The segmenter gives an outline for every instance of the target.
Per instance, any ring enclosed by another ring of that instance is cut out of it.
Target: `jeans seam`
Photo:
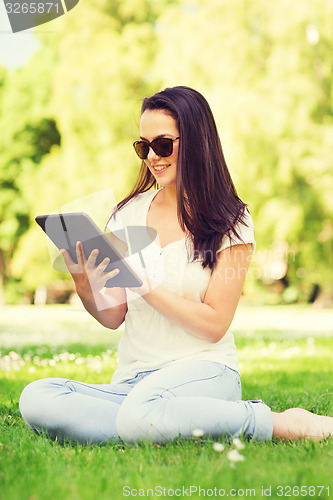
[[[173,390],[193,383],[205,381],[216,379],[218,377],[219,377],[225,373],[226,369],[226,367],[225,367],[222,373],[212,376],[203,378],[195,379],[190,380],[190,381],[173,386],[172,387],[163,389],[163,390],[160,395],[162,398],[164,392],[170,392]]]
[[[123,393],[111,391],[100,389],[96,387],[91,386],[91,385],[69,379],[63,384],[66,385],[68,381],[69,382],[75,382],[75,383],[85,387],[89,387],[89,388],[103,393],[116,395],[121,396],[126,396],[129,394],[127,393]],[[74,384],[74,391],[71,392],[77,392]]]
[[[230,399],[235,393],[238,387],[241,391],[241,388],[240,377],[237,377],[235,381],[235,383],[233,389],[228,396],[228,399]]]

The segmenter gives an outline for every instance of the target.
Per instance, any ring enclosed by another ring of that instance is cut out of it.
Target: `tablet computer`
[[[104,272],[109,272],[116,268],[120,270],[119,274],[107,281],[105,286],[110,288],[115,287],[138,287],[142,285],[142,281],[124,259],[123,257],[111,242],[88,215],[82,211],[75,213],[67,213],[36,216],[35,220],[47,235],[59,249],[66,249],[69,253],[73,261],[77,264],[76,249],[76,242],[81,240],[85,257],[88,258],[93,249],[98,249],[99,253],[96,260],[97,265],[107,257],[111,260]]]

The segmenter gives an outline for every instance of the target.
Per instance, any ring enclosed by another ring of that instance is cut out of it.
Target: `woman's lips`
[[[170,166],[170,164],[165,164],[167,165],[160,165],[152,166],[153,169],[156,174],[159,174],[163,172],[169,168]],[[158,167],[158,169],[157,169],[154,167]],[[164,168],[161,168],[162,167]]]

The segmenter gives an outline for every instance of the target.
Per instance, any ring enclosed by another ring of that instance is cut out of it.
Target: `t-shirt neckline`
[[[159,191],[163,189],[163,187],[156,190],[152,190],[151,192],[155,195],[152,198],[148,197],[145,213],[145,227],[148,228],[147,220],[148,214],[149,209],[154,199]],[[161,250],[164,250],[170,246],[175,244],[179,244],[184,242],[186,238],[186,236],[181,239],[176,240],[170,243],[163,247],[157,244]]]

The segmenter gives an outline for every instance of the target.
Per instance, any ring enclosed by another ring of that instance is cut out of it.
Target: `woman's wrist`
[[[96,296],[98,292],[93,293],[91,288],[90,285],[83,287],[76,285],[75,290],[76,288],[76,292],[85,308],[88,310],[95,308],[97,309],[97,298]]]

